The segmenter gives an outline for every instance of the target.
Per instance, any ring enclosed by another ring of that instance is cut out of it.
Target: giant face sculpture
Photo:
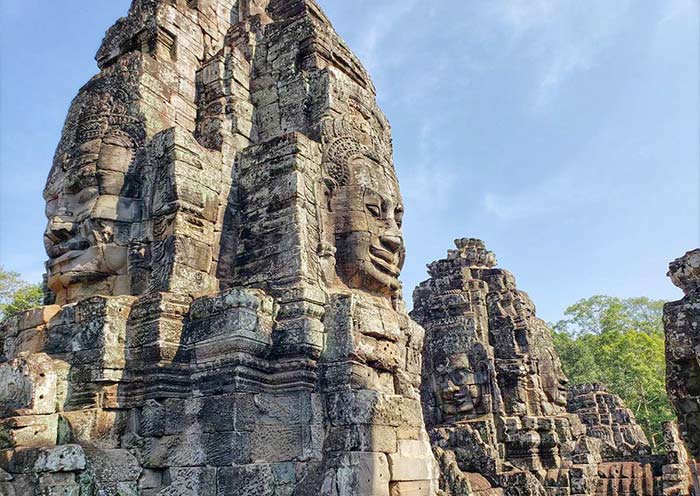
[[[449,356],[444,356],[435,363],[435,372],[434,377],[437,400],[443,416],[443,421],[457,421],[465,419],[471,414],[475,414],[478,407],[482,404],[484,395],[488,386],[488,371],[485,365],[477,367],[475,371],[471,364],[467,354],[457,354]]]
[[[362,137],[349,134],[333,140],[326,149],[324,168],[329,192],[328,209],[331,214],[336,252],[336,271],[341,280],[349,287],[387,296],[393,296],[399,293],[401,286],[398,278],[405,259],[405,249],[401,229],[403,213],[403,204],[392,165],[363,141]]]
[[[122,128],[132,124],[134,120],[118,112],[118,113],[102,100],[92,103],[81,116],[72,145],[57,157],[45,190],[47,225],[44,238],[46,251],[49,257],[47,264],[48,286],[56,295],[58,303],[66,303],[97,294],[129,294],[127,266],[130,223],[138,217],[138,202],[122,196],[126,173],[134,157],[135,139]]]
[[[542,357],[539,363],[539,370],[543,388],[548,400],[554,405],[562,408],[566,407],[569,381],[562,369],[559,358],[549,349],[544,349],[542,355]]]
[[[545,323],[536,316],[535,305],[525,292],[517,290],[512,290],[502,294],[503,308],[507,308],[514,327],[511,331],[511,341],[521,357],[522,363],[540,395],[544,394],[545,400],[557,410],[563,410],[566,406],[568,390],[568,380],[562,369],[560,360],[555,353],[550,331]],[[546,404],[540,400],[534,403],[541,405]],[[556,413],[547,409],[546,414]],[[514,285],[514,281],[509,286]]]

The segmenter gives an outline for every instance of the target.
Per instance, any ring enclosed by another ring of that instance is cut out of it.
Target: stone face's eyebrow
[[[372,188],[368,187],[364,187],[363,189],[365,198],[369,198],[368,197],[372,199],[377,200],[381,203],[383,196],[378,192]]]

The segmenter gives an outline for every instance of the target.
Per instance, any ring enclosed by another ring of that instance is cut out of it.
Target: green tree
[[[560,355],[565,372],[573,384],[597,382],[607,385],[610,391],[620,396],[625,403],[635,414],[640,424],[645,431],[654,449],[661,450],[663,440],[661,426],[664,421],[674,419],[665,388],[665,365],[662,311],[664,302],[641,298],[622,299],[608,296],[595,296],[580,301],[567,309],[565,313],[566,318],[553,325],[554,343]]]
[[[0,321],[24,311],[42,304],[43,294],[42,288],[40,284],[32,285],[21,279],[18,273],[6,270],[0,265]]]
[[[644,297],[624,299],[599,295],[582,300],[567,308],[564,315],[569,317],[554,324],[554,331],[564,331],[573,336],[579,336],[587,334],[600,334],[610,331],[626,332],[631,330],[644,332],[650,334],[658,333],[663,334],[662,318],[664,301],[654,300]]]

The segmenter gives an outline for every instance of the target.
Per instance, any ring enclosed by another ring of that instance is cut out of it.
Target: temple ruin
[[[655,458],[632,414],[600,385],[569,390],[546,324],[536,317],[533,303],[478,239],[462,239],[446,258],[429,265],[430,279],[415,290],[413,313],[407,313],[400,277],[406,251],[401,229],[404,206],[394,166],[391,129],[378,104],[370,77],[314,0],[134,0],[128,14],[109,29],[96,57],[100,72],[82,87],[71,105],[44,192],[47,212],[45,305],[4,320],[0,332],[0,496],[70,495],[75,496],[246,496],[689,495],[688,461],[674,425],[667,426],[669,455]],[[679,392],[682,433],[692,433],[692,408]]]
[[[446,257],[427,266],[431,277],[415,289],[412,316],[425,330],[421,392],[426,424],[441,472],[440,487],[446,494],[523,495],[587,494],[614,495],[689,495],[690,479],[675,425],[666,425],[669,454],[653,456],[645,436],[630,411],[601,385],[580,385],[569,389],[547,325],[536,316],[535,307],[528,295],[517,288],[514,276],[508,271],[498,268],[495,255],[479,239],[458,239]]]

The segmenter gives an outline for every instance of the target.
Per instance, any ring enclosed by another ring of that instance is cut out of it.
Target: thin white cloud
[[[567,79],[578,73],[584,72],[590,69],[593,63],[593,55],[589,47],[577,46],[567,50],[563,49],[550,60],[542,71],[539,82],[533,101],[533,108],[540,110],[548,105],[556,95],[562,85],[566,83]]]
[[[542,215],[550,215],[554,212],[561,212],[591,201],[595,193],[578,175],[573,169],[566,169],[547,179],[526,189],[520,189],[514,192],[487,192],[483,199],[483,206],[487,214],[492,215],[503,221],[517,221]]]
[[[523,53],[533,64],[534,68],[539,74],[532,100],[533,109],[540,110],[553,101],[561,87],[574,77],[594,67],[597,58],[606,47],[607,42],[623,28],[626,16],[632,4],[631,0],[588,0],[584,2],[577,0],[495,0],[489,7],[493,22],[502,24],[511,39],[513,49]]]
[[[491,64],[499,63],[504,55],[528,61],[537,78],[533,81],[531,103],[533,110],[542,110],[554,101],[561,88],[574,78],[594,67],[599,56],[608,47],[608,43],[623,27],[633,0],[521,0],[491,0],[487,2],[466,2],[455,0],[435,2],[426,5],[415,0],[384,0],[370,3],[364,0],[372,14],[363,19],[362,29],[354,38],[356,51],[375,78],[382,79],[383,70],[398,70],[402,64],[413,64],[416,54],[412,51],[421,46],[418,38],[429,33],[433,36],[439,36],[444,49],[434,54],[436,60],[446,57],[450,62],[447,66],[435,64],[422,80],[414,83],[413,87],[423,87],[422,82],[430,84],[441,76],[435,69],[458,71],[465,77],[474,72],[481,72]],[[381,45],[397,38],[414,41],[414,45],[392,46],[391,59],[387,60]],[[449,22],[436,22],[449,15]],[[694,0],[671,0],[675,2],[691,2]],[[425,29],[428,22],[431,26],[430,30]],[[481,49],[476,49],[475,43],[481,45]]]
[[[358,55],[370,72],[378,69],[381,64],[378,55],[378,47],[385,38],[392,35],[396,27],[404,23],[404,16],[409,15],[418,4],[418,0],[386,0],[377,3],[371,2],[370,15],[368,22],[363,25],[362,31],[358,36],[359,43],[356,49]]]
[[[698,26],[700,22],[700,5],[697,0],[668,0],[656,26],[652,48],[655,53],[662,57],[667,56],[669,48],[668,45],[673,44],[674,40],[678,40],[678,36],[687,35],[688,32],[694,33],[694,40],[691,41],[694,47],[698,48]]]
[[[444,209],[448,205],[452,188],[455,183],[452,168],[447,166],[435,158],[441,156],[436,144],[436,126],[428,121],[421,126],[418,145],[419,155],[411,164],[410,174],[400,178],[401,182],[403,195],[406,202],[418,206],[423,206],[432,211]]]
[[[493,2],[491,5],[497,15],[500,15],[503,21],[512,28],[514,36],[519,36],[533,29],[539,29],[544,25],[552,23],[554,19],[554,13],[555,7],[554,3],[548,0],[506,0]]]
[[[698,15],[698,4],[697,0],[669,0],[666,5],[664,13],[661,16],[659,22],[659,28],[666,24],[671,23],[680,19],[683,18],[697,19]]]

